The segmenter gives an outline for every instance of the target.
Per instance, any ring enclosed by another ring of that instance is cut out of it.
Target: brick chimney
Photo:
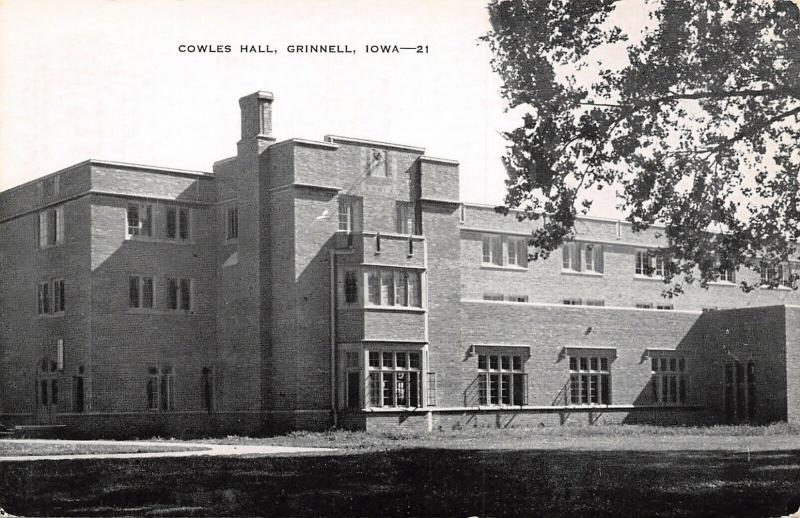
[[[271,105],[274,99],[273,93],[265,91],[259,91],[238,99],[241,111],[241,140],[246,140],[255,137],[272,137]]]

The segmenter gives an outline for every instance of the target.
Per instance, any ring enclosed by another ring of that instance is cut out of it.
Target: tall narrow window
[[[415,206],[413,202],[408,202],[398,201],[396,205],[396,232],[400,234],[417,234],[415,222]]]
[[[227,213],[227,230],[226,237],[228,240],[237,239],[238,237],[238,207],[229,207]]]
[[[159,371],[157,367],[149,367],[146,387],[147,407],[150,410],[159,410]]]
[[[358,302],[358,280],[357,273],[352,270],[345,271],[344,288],[345,302],[349,304],[356,303]]]
[[[167,305],[168,309],[177,310],[179,306],[179,288],[178,279],[172,278],[167,278]]]
[[[172,239],[176,238],[177,234],[177,212],[175,207],[166,207],[166,220],[167,238]]]
[[[63,279],[57,279],[53,281],[53,312],[56,313],[65,312],[65,284]]]
[[[190,210],[187,208],[179,208],[178,211],[179,233],[179,239],[190,239]]]
[[[485,234],[482,239],[483,259],[483,263],[486,264],[501,266],[503,265],[503,245],[502,236]]]
[[[201,372],[202,394],[204,409],[208,412],[212,412],[214,409],[214,378],[213,369],[208,367],[203,367]]]
[[[577,271],[575,272],[581,271],[581,261],[580,248],[578,243],[565,243],[562,248],[562,269],[564,270]]]
[[[140,278],[136,276],[130,276],[129,279],[129,308],[139,308],[141,304],[140,282]]]
[[[528,250],[527,245],[527,240],[523,238],[507,238],[507,248],[508,264],[512,266],[527,267],[528,263],[527,258],[527,254]]]
[[[153,293],[153,278],[151,277],[129,276],[129,308],[154,308]]]
[[[49,242],[47,228],[48,230],[47,221],[47,211],[43,211],[38,214],[38,229],[39,247],[44,248],[48,246]]]
[[[362,206],[361,199],[355,196],[343,195],[338,198],[338,228],[340,231],[357,232],[361,230]]]
[[[191,283],[190,279],[180,279],[180,295],[181,303],[180,308],[183,310],[191,310]]]
[[[38,292],[37,296],[38,300],[38,314],[48,314],[50,311],[50,306],[49,283],[47,282],[43,282],[38,284]]]

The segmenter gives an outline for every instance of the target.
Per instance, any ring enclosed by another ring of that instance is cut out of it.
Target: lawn
[[[300,433],[266,439],[224,438],[221,442],[341,447],[335,454],[245,458],[181,458],[0,463],[0,506],[12,513],[28,515],[295,516],[782,516],[800,509],[800,434],[786,427],[715,429],[653,429],[621,427],[602,429],[468,430],[406,436],[337,432],[322,434]]]

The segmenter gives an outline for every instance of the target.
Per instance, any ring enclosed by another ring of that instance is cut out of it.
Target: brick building
[[[591,218],[579,220],[576,240],[549,258],[528,264],[526,240],[534,223],[501,216],[490,207],[460,203],[458,162],[426,156],[423,148],[335,136],[319,141],[293,139],[276,142],[271,129],[272,94],[260,91],[241,99],[241,135],[236,156],[216,162],[211,173],[88,160],[0,194],[0,423],[59,423],[73,430],[109,434],[204,434],[337,426],[361,428],[419,428],[621,422],[683,423],[800,421],[800,295],[789,288],[759,289],[745,295],[735,283],[755,272],[731,271],[706,290],[691,286],[676,300],[661,299],[660,264],[646,252],[659,246],[654,232],[633,233],[625,222]]]

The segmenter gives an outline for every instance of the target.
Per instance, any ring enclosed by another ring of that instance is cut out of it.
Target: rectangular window
[[[508,264],[512,266],[516,266],[524,268],[527,268],[528,264],[528,250],[527,239],[523,238],[515,238],[509,237],[507,240],[507,248]]]
[[[564,244],[562,248],[562,270],[569,272],[581,272],[601,274],[604,273],[604,249],[602,245],[590,243],[576,242],[570,242]]]
[[[357,232],[361,230],[361,225],[362,199],[354,196],[343,195],[338,198],[338,228],[340,231],[353,232]]]
[[[345,270],[344,287],[344,302],[348,304],[358,303],[358,279],[357,272],[353,270]]]
[[[579,355],[569,357],[569,401],[571,405],[611,405],[611,397],[610,362],[608,356],[587,356]]]
[[[502,236],[496,235],[487,235],[482,236],[482,260],[484,264],[489,264],[499,266],[503,266]]]
[[[171,206],[166,208],[166,216],[167,238],[172,239],[178,238],[184,240],[190,238],[190,209],[183,207],[173,207]]]
[[[43,282],[38,284],[38,292],[37,296],[38,302],[38,314],[48,314],[50,311],[50,305],[49,282]]]
[[[148,204],[128,204],[127,211],[127,233],[128,237],[135,236],[152,236],[152,206]]]
[[[226,240],[238,239],[238,207],[229,207],[227,211],[227,225]]]
[[[582,305],[582,299],[578,298],[566,298],[568,299],[563,299],[563,304],[566,305]]]
[[[651,357],[651,378],[652,398],[653,402],[662,405],[681,405],[687,403],[687,380],[686,367],[687,363],[685,358],[669,352],[661,352]]]
[[[483,300],[498,301],[503,301],[504,299],[503,294],[485,293],[483,295]]]
[[[420,272],[412,270],[382,269],[380,270],[371,270],[367,273],[368,305],[375,306],[421,307],[421,287]]]
[[[663,303],[665,304],[658,304],[656,305],[656,309],[661,310],[673,310],[674,308],[673,304],[669,304]]]
[[[179,238],[182,239],[189,239],[190,235],[190,210],[187,208],[178,208]]]
[[[418,234],[415,223],[415,204],[411,202],[398,201],[396,205],[396,232],[400,234]]]
[[[640,250],[636,252],[633,273],[636,275],[643,277],[649,277],[664,278],[664,257],[656,251],[646,250]]]
[[[605,301],[602,299],[588,299],[584,302],[586,306],[592,306],[601,307],[605,306]]]
[[[476,380],[477,384],[478,402],[480,406],[497,405],[527,405],[527,376],[523,370],[523,359],[522,355],[506,354],[478,354],[478,375]]]
[[[60,244],[64,242],[65,231],[64,206],[60,205],[43,211],[38,214],[37,225],[38,243],[40,248],[44,248]]]
[[[421,353],[417,351],[408,352],[402,351],[369,351],[369,399],[371,407],[417,407],[422,406],[421,365]]]
[[[65,284],[63,279],[57,279],[53,281],[53,312],[56,313],[65,312]]]
[[[523,303],[527,303],[529,299],[527,295],[511,295],[507,297],[507,300],[514,302]]]
[[[719,271],[720,275],[719,280],[721,282],[732,283],[736,283],[736,272],[735,268],[732,263],[728,261],[723,264],[719,265]]]
[[[643,309],[653,309],[653,307],[654,307],[652,303],[636,303],[635,306],[636,308]]]
[[[172,239],[176,238],[177,234],[177,212],[175,207],[166,207],[166,216],[167,238]]]
[[[154,308],[153,293],[153,278],[151,277],[129,276],[129,308]]]
[[[191,283],[190,279],[180,279],[180,297],[181,303],[180,308],[183,310],[191,310]]]
[[[161,367],[149,367],[146,388],[147,405],[149,410],[159,411],[165,411],[174,410],[175,406],[174,399],[174,378],[173,371],[171,366],[163,366]]]
[[[167,308],[173,310],[177,310],[179,306],[179,286],[178,279],[168,278],[167,281]]]

